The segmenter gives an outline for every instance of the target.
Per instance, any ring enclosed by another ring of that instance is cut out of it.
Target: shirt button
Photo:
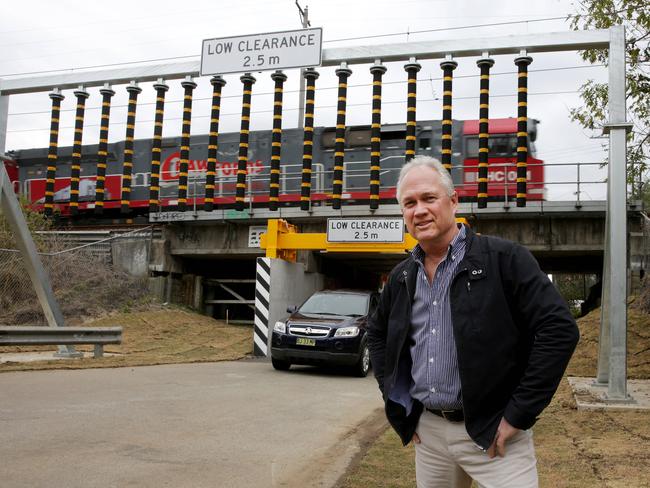
[[[430,358],[429,361],[429,363],[433,363],[434,359],[433,361],[433,358]]]
[[[437,392],[435,391],[437,390],[433,387],[429,390],[433,393]]]
[[[437,306],[437,301],[433,301],[433,305],[436,306]]]
[[[431,333],[434,334],[436,333],[436,329],[434,328],[435,329],[431,329]]]

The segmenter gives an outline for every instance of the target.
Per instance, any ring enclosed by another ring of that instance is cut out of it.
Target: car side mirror
[[[298,308],[297,306],[290,306],[286,308],[287,313],[288,313],[292,314],[296,312]]]

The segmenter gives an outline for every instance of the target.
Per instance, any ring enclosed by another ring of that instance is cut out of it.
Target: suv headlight
[[[285,322],[279,321],[277,321],[274,326],[274,329],[272,329],[276,332],[282,333],[286,333],[286,326]]]
[[[334,337],[356,337],[359,333],[359,327],[355,326],[350,326],[352,327],[342,327],[337,329],[334,335]]]

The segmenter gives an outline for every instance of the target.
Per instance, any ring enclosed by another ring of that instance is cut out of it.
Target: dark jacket
[[[517,429],[529,429],[536,421],[538,416],[549,403],[559,384],[579,337],[578,329],[565,302],[528,250],[518,244],[498,238],[478,235],[467,228],[467,245],[464,259],[459,265],[450,286],[450,302],[461,384],[466,429],[471,438],[486,450],[493,440],[502,416]],[[410,319],[418,269],[415,261],[409,257],[396,266],[389,276],[376,311],[369,321],[368,337],[373,370],[385,401],[386,415],[405,445],[412,440],[423,406],[417,400],[408,418],[404,407],[388,398],[395,385],[397,370],[409,372],[412,365],[409,347]]]

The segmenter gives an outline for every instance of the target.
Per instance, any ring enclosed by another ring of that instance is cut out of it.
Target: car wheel
[[[365,341],[362,346],[360,355],[357,363],[354,368],[354,372],[355,376],[362,377],[366,377],[370,368],[370,355],[368,346]]]
[[[289,370],[291,363],[287,361],[280,360],[272,358],[272,364],[274,368],[274,369],[278,370],[283,371]]]

